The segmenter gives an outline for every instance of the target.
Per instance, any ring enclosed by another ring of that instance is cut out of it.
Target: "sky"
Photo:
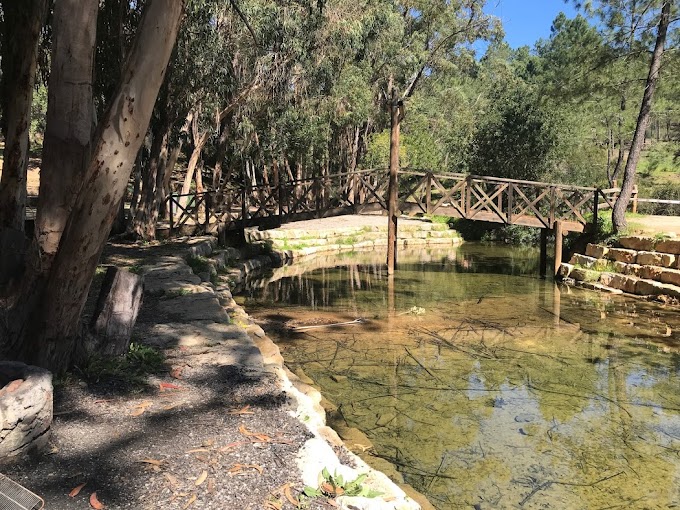
[[[498,17],[502,20],[507,42],[513,49],[526,45],[532,47],[539,38],[549,38],[551,24],[559,12],[564,12],[570,19],[576,16],[576,10],[571,1],[566,3],[562,0],[488,0],[485,11]]]

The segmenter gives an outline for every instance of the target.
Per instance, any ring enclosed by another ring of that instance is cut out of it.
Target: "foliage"
[[[345,481],[342,475],[335,472],[332,476],[327,468],[323,468],[321,475],[324,480],[317,489],[306,485],[303,491],[304,495],[311,498],[320,497],[335,497],[343,495],[371,498],[378,497],[381,493],[362,485],[367,476],[366,474],[361,474],[355,479],[351,481]]]
[[[139,387],[145,383],[147,375],[160,372],[163,368],[164,359],[162,354],[152,347],[132,342],[126,355],[119,357],[104,357],[96,355],[91,356],[84,364],[76,367],[76,371],[87,383],[96,383],[108,380],[116,380]]]

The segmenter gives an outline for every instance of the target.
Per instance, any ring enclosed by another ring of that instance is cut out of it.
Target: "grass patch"
[[[199,256],[191,256],[187,258],[187,263],[195,274],[206,272],[210,272],[211,265],[206,257]]]
[[[116,357],[91,356],[85,363],[74,368],[73,372],[65,375],[66,381],[72,376],[76,376],[90,384],[104,382],[118,382],[141,390],[147,383],[147,376],[161,372],[164,368],[164,357],[159,351],[149,346],[136,343],[132,343],[128,351],[124,356]]]

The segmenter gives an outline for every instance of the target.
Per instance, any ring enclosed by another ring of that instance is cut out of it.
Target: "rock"
[[[675,256],[670,254],[663,253],[657,252],[639,251],[636,260],[637,264],[642,265],[651,265],[667,267],[671,267],[675,260]]]
[[[527,423],[532,422],[536,420],[536,416],[530,413],[521,413],[514,418],[514,421],[520,423]]]
[[[639,270],[638,270],[637,274],[640,278],[652,280],[657,280],[660,276],[663,268],[656,266],[639,266]]]
[[[614,270],[619,273],[626,274],[628,274],[629,266],[629,265],[623,262],[615,261],[613,264]]]
[[[637,236],[627,236],[625,237],[620,237],[618,243],[624,248],[635,250],[639,250],[650,251],[654,250],[655,240],[652,238]]]
[[[348,378],[347,376],[336,374],[331,374],[330,378],[335,382],[338,383],[346,381]]]
[[[637,252],[629,249],[611,248],[607,254],[608,259],[628,263],[636,263],[636,258]]]
[[[300,380],[303,383],[311,386],[314,385],[314,380],[309,377],[306,374],[302,368],[299,367],[292,371]]]
[[[599,272],[587,269],[579,268],[574,268],[571,272],[570,276],[578,281],[589,282],[595,282],[599,280],[600,274]]]
[[[586,247],[586,255],[593,258],[600,259],[605,257],[609,250],[609,248],[605,246],[597,245],[588,243]]]
[[[0,385],[4,387],[0,392],[0,462],[7,463],[14,461],[24,454],[32,450],[41,449],[47,444],[53,417],[53,397],[52,374],[44,369],[17,362],[0,361]]]
[[[663,268],[665,269],[662,269],[658,279],[660,281],[663,283],[671,284],[676,286],[680,286],[680,270]]]
[[[638,280],[636,277],[628,276],[626,275],[614,274],[607,285],[607,286],[624,291],[624,292],[634,294],[636,288],[636,284]]]
[[[575,254],[570,258],[569,264],[576,265],[586,268],[592,268],[595,263],[597,259],[595,258],[579,254]]]
[[[680,255],[680,239],[673,239],[671,240],[664,240],[657,242],[655,247],[656,251],[666,253],[677,255]]]

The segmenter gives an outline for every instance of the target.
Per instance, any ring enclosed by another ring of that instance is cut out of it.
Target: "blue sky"
[[[567,3],[562,0],[489,0],[484,11],[501,18],[506,35],[506,40],[511,47],[515,48],[526,45],[532,47],[538,39],[549,37],[552,22],[559,12],[564,12],[570,19],[576,15],[576,11],[571,1]]]

